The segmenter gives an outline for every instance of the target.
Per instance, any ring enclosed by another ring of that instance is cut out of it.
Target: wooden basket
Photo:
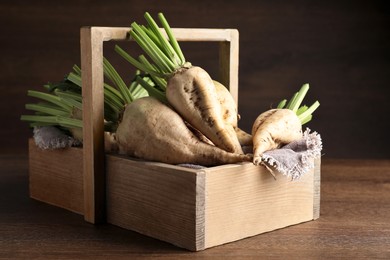
[[[83,94],[83,129],[84,141],[83,148],[70,148],[63,151],[44,151],[37,148],[30,139],[30,191],[31,197],[84,215],[85,220],[92,223],[106,222],[159,239],[190,250],[196,251],[266,232],[318,218],[320,202],[320,159],[316,160],[314,169],[298,181],[293,182],[278,174],[276,181],[264,167],[255,166],[250,163],[233,164],[196,170],[162,163],[148,162],[121,156],[104,154],[103,125],[103,42],[110,40],[127,40],[129,28],[95,27],[82,27],[81,32],[81,54]],[[178,41],[219,41],[220,73],[220,81],[228,87],[237,102],[238,92],[238,31],[231,29],[172,29]],[[83,170],[77,170],[83,164]]]

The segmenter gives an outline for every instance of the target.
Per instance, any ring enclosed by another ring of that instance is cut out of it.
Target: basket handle
[[[105,222],[105,165],[104,142],[104,91],[103,86],[104,82],[103,65],[103,42],[113,40],[129,40],[129,34],[130,28],[122,27],[82,27],[80,31],[82,80],[83,92],[82,90],[83,101],[83,170],[84,192],[84,218],[87,222],[94,223],[100,223]],[[219,47],[219,79],[221,83],[228,87],[236,103],[238,102],[238,75],[239,35],[236,29],[192,29],[172,28],[173,32],[178,41],[197,41],[220,42]]]

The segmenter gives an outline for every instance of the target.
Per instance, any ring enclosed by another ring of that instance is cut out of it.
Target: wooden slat
[[[178,41],[198,41],[215,42],[234,41],[238,35],[238,31],[235,29],[221,29],[199,28],[172,28],[173,33],[175,37]],[[103,36],[102,41],[116,40],[122,40],[129,39],[128,32],[132,29],[129,27],[89,27],[99,31]],[[161,28],[162,33],[166,36],[164,29]]]
[[[105,213],[104,202],[105,198],[104,161],[104,103],[103,80],[103,38],[100,31],[90,27],[83,27],[80,34],[81,38],[81,59],[83,95],[83,156],[84,190],[84,217],[86,221],[93,223],[103,222],[105,218]]]
[[[226,165],[199,170],[193,170],[165,164],[133,160],[117,156],[107,155],[107,202],[108,222],[176,245],[190,250],[197,251],[277,229],[315,219],[313,193],[317,190],[314,169],[299,180],[293,182],[284,176],[277,174],[277,180],[263,167],[257,167],[250,163]]]
[[[206,171],[206,190],[207,194],[206,199],[205,220],[206,224],[205,229],[205,248],[207,248],[259,234],[303,222],[313,220],[313,172],[308,173],[299,180],[294,182],[278,173],[276,181],[271,174],[263,167],[258,167],[250,163],[246,163],[241,165],[230,165],[211,168]]]
[[[32,139],[29,139],[29,187],[30,197],[44,202],[53,205],[66,209],[79,214],[83,214],[84,205],[83,194],[82,149],[78,148],[74,148],[47,150],[43,150],[37,147]]]
[[[175,36],[178,41],[203,41],[210,42],[214,41],[216,42],[233,41],[235,36],[235,29],[219,29],[199,28],[173,28],[173,32]]]
[[[319,158],[315,160],[315,164],[313,172],[313,180],[314,184],[313,186],[314,190],[313,195],[313,219],[318,219],[320,216],[320,198],[321,198],[320,194],[321,190],[321,158]]]
[[[235,101],[238,107],[238,83],[239,61],[239,34],[237,30],[229,29],[230,35],[230,41],[221,41],[219,44],[219,66],[220,64],[219,77],[222,84],[228,88]]]
[[[195,246],[193,250],[196,251],[204,250],[206,247],[206,236],[205,232],[206,222],[206,197],[208,196],[206,188],[206,173],[203,171],[197,171],[196,189],[196,193],[195,222],[195,240],[194,242]]]
[[[131,160],[117,156],[106,155],[107,183],[107,221],[112,224],[138,232],[194,251],[204,248],[204,187],[204,172],[164,164]]]

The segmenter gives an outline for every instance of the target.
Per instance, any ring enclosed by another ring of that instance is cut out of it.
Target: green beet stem
[[[183,65],[184,65],[186,61],[182,51],[175,37],[174,36],[172,31],[167,21],[162,13],[159,13],[158,16],[159,19],[168,36],[169,39],[172,46],[173,47],[180,58],[182,66]]]
[[[145,71],[146,73],[160,77],[164,77],[166,75],[163,73],[155,70],[151,70],[149,69],[137,60],[135,59],[131,56],[119,46],[117,44],[115,47],[115,51],[126,60],[134,66],[140,70]]]
[[[59,109],[52,108],[45,106],[44,106],[37,104],[26,104],[25,107],[26,109],[35,111],[43,113],[43,114],[56,116],[57,115],[62,116],[66,116],[70,114],[68,113],[70,112]]]
[[[181,60],[175,50],[167,40],[165,36],[163,36],[160,29],[148,12],[146,12],[144,16],[148,23],[151,29],[158,38],[162,48],[161,48],[164,52],[169,58],[175,66],[175,68],[179,68],[181,65]]]
[[[73,69],[73,70],[77,75],[81,76],[82,70],[81,72],[81,68],[77,65],[75,64],[72,69]]]
[[[304,84],[299,91],[297,95],[294,99],[291,105],[290,109],[295,112],[297,111],[301,104],[303,100],[309,89],[309,84]]]
[[[127,103],[131,103],[134,99],[131,94],[128,90],[126,85],[115,69],[107,59],[103,57],[103,62],[104,72],[107,77],[116,85],[119,91]]]
[[[298,95],[298,93],[297,91],[287,103],[285,107],[287,109],[291,109],[293,102],[295,102],[296,99]]]
[[[138,75],[136,79],[138,83],[148,91],[149,95],[154,97],[160,101],[164,103],[167,103],[167,99],[166,98],[165,93],[164,93],[153,86],[148,82],[144,79],[139,76]]]
[[[166,82],[163,78],[157,77],[153,75],[151,75],[152,78],[157,85],[163,90],[167,89],[166,88]],[[149,68],[154,68],[154,66],[148,61],[144,55],[140,55],[139,58],[140,62],[145,66]]]
[[[176,68],[176,67],[172,61],[168,58],[162,50],[157,47],[154,43],[148,36],[139,26],[137,23],[133,22],[132,25],[133,30],[129,33],[133,36],[139,36],[134,38],[140,46],[152,59],[159,67],[160,70],[167,73],[172,73]]]
[[[35,123],[42,123],[45,125],[60,125],[69,128],[82,128],[82,121],[78,119],[73,119],[65,117],[59,116],[47,116],[27,115],[22,115],[20,119],[23,121],[29,121]]]
[[[296,113],[296,114],[301,122],[302,125],[306,124],[307,122],[311,121],[312,117],[312,113],[319,107],[320,103],[316,100],[309,108],[305,105],[300,106],[309,89],[309,84],[304,84],[299,91],[295,93],[289,101],[285,100],[280,101],[280,102],[277,107],[278,109],[284,108],[289,109]],[[286,104],[287,101],[287,106]]]
[[[70,112],[72,108],[70,106],[63,103],[60,98],[51,94],[41,92],[32,90],[28,90],[28,95],[32,97],[38,98],[54,104]]]
[[[72,107],[76,108],[80,110],[82,110],[82,103],[76,100],[65,96],[61,96],[61,95],[59,92],[58,95],[59,96],[61,97],[61,101],[66,104]]]
[[[298,109],[296,113],[298,116],[307,110],[309,108],[305,105],[303,106],[302,106]]]
[[[82,102],[82,98],[81,94],[69,91],[65,91],[55,90],[54,92],[57,96],[61,97],[65,97],[71,99],[72,99],[81,103]]]
[[[313,115],[310,115],[306,117],[302,120],[301,121],[302,126],[303,125],[309,122],[310,120],[311,122],[312,116]]]
[[[65,117],[57,116],[57,121],[59,125],[64,127],[71,128],[82,128],[83,126],[82,120],[78,119],[70,118]]]
[[[71,81],[71,82],[80,87],[82,87],[82,82],[81,75],[79,75],[73,72],[70,72],[67,77],[67,80]]]
[[[312,114],[320,105],[321,104],[317,101],[315,101],[307,110],[298,116],[298,117],[301,121],[302,122],[306,122],[308,117],[312,115]],[[311,117],[309,120],[310,121]]]
[[[285,99],[280,102],[279,103],[277,106],[277,109],[281,109],[284,108],[287,102],[287,100]]]

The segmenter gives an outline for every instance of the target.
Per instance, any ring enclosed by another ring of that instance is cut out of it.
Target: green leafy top
[[[295,112],[300,120],[302,125],[303,125],[311,121],[312,117],[312,113],[319,107],[320,103],[316,101],[309,107],[305,105],[301,106],[301,104],[309,89],[309,83],[308,85],[307,83],[302,86],[300,90],[293,95],[291,99],[287,102],[287,100],[285,99],[279,102],[277,108],[282,109],[282,108],[289,109]]]

